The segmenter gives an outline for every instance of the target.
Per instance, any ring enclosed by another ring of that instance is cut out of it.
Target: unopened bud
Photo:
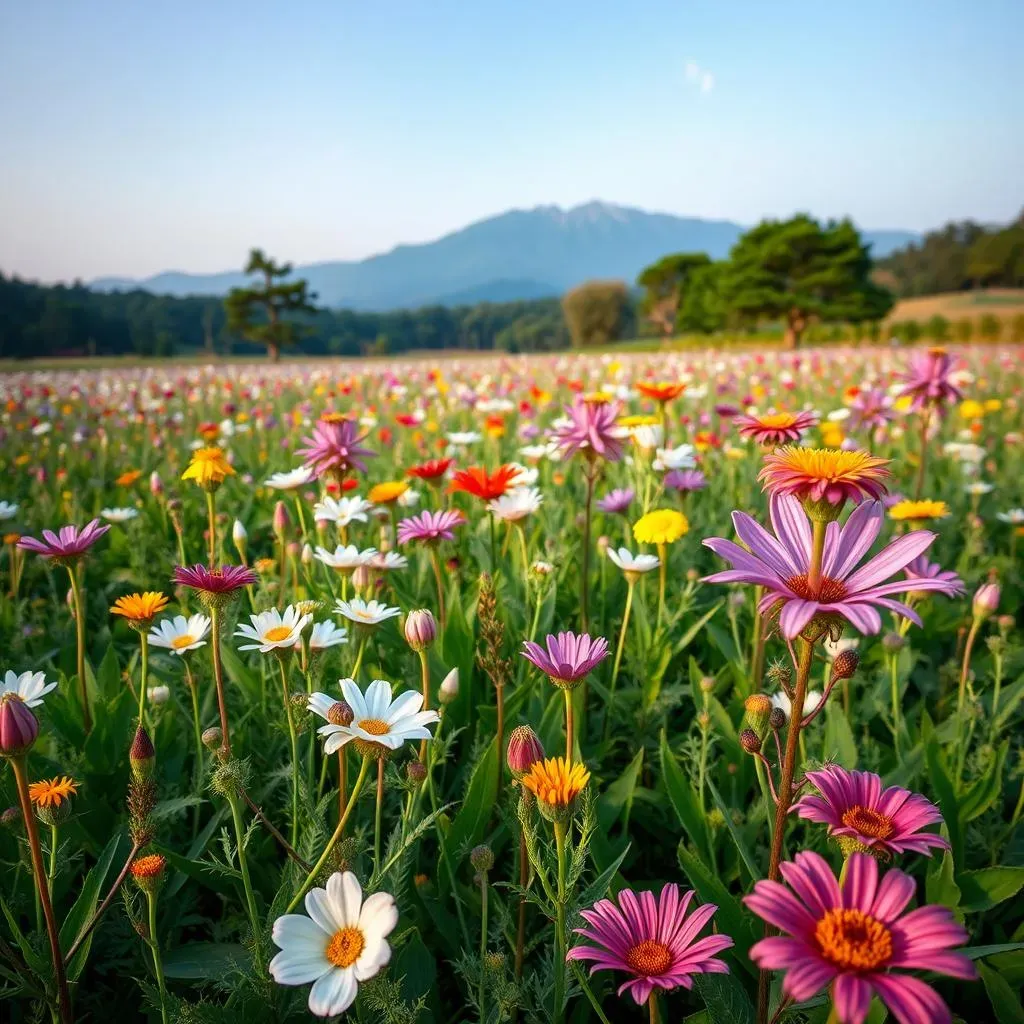
[[[748,696],[744,702],[745,718],[750,728],[757,737],[763,736],[768,727],[772,706],[772,701],[766,694],[759,693]]]
[[[232,539],[236,547],[241,554],[245,552],[248,537],[247,530],[239,519],[235,519],[232,528]]]
[[[151,474],[149,480],[149,486],[151,494],[158,497],[163,493],[164,489],[162,480],[158,472],[154,470]]]
[[[356,567],[351,577],[354,588],[359,592],[370,586],[372,579],[372,574],[368,565],[364,564]]]
[[[518,779],[525,775],[535,763],[544,759],[545,753],[543,746],[538,736],[531,727],[524,725],[514,729],[509,738],[506,756],[509,769],[513,776]]]
[[[713,693],[716,685],[716,681],[714,677],[706,676],[700,679],[699,685],[701,692],[708,694]]]
[[[346,726],[350,725],[354,718],[354,712],[350,705],[344,701],[338,701],[331,705],[327,713],[327,719],[330,724],[341,726]]]
[[[284,536],[289,524],[289,518],[286,505],[283,501],[278,500],[275,505],[273,513],[272,523],[274,532],[280,538]]]
[[[856,650],[849,649],[840,652],[833,660],[831,674],[832,680],[844,680],[852,678],[858,669],[860,657]]]
[[[404,632],[405,638],[410,647],[417,653],[425,650],[434,642],[437,632],[437,624],[431,611],[427,609],[419,609],[410,612],[405,621]]]
[[[753,755],[759,753],[762,745],[761,740],[752,728],[746,728],[741,731],[739,738],[742,748],[748,753]]]
[[[459,673],[458,668],[453,668],[445,677],[440,686],[438,694],[438,699],[441,704],[450,704],[458,697],[459,689]]]
[[[10,806],[0,813],[0,826],[8,827],[12,827],[22,820],[21,809],[16,806]]]
[[[305,543],[302,548],[300,559],[302,564],[306,566],[312,565],[314,558],[314,554],[312,546],[308,543]]]
[[[490,847],[484,844],[482,844],[473,848],[470,854],[470,861],[475,870],[479,872],[487,872],[494,866],[494,854]]]
[[[1000,588],[997,582],[986,582],[979,587],[974,596],[972,606],[973,615],[978,619],[984,619],[997,610],[1000,598]]]
[[[140,725],[137,729],[129,753],[129,758],[132,775],[135,779],[144,780],[151,778],[155,768],[156,752],[151,740],[145,729]]]
[[[220,727],[215,726],[206,729],[202,732],[201,739],[204,746],[211,751],[216,751],[221,747],[223,740],[223,735]]]
[[[164,684],[147,688],[147,698],[151,705],[158,706],[165,704],[170,699],[170,688]]]
[[[895,632],[890,631],[885,634],[882,639],[882,645],[884,650],[892,654],[899,652],[904,647],[906,642],[903,636]]]
[[[7,757],[15,757],[24,754],[32,747],[38,734],[38,722],[32,711],[24,701],[13,691],[6,691],[0,697],[0,754]]]
[[[769,717],[769,725],[772,730],[776,731],[784,727],[787,721],[787,716],[784,710],[779,707],[773,707]]]
[[[608,537],[604,535],[602,535],[597,538],[596,547],[597,551],[600,556],[605,556],[610,545],[610,541]]]
[[[415,784],[421,783],[426,779],[427,773],[426,765],[422,761],[415,760],[409,762],[406,766],[406,775],[408,780]]]

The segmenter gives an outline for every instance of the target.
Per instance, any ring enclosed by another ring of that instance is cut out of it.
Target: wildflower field
[[[399,363],[188,366],[15,373],[0,377],[2,786],[0,970],[5,1021],[278,1022],[335,1016],[368,1024],[588,1022],[926,1024],[1024,1021],[1024,656],[1020,628],[1024,518],[1024,349],[985,347],[957,350],[835,349],[789,353],[676,353]]]

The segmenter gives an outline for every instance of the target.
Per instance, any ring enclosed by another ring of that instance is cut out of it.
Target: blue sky
[[[0,269],[46,280],[177,270],[212,271],[239,266],[252,244],[297,262],[363,257],[404,242],[427,240],[506,208],[601,199],[656,210],[745,222],[806,209],[819,216],[851,214],[861,226],[925,229],[954,218],[1008,221],[1024,204],[1024,63],[1018,57],[1024,17],[1021,0],[778,0],[649,0],[639,3],[569,0],[392,0],[388,2],[223,0],[35,2],[0,1]]]

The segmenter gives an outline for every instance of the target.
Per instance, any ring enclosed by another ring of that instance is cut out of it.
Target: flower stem
[[[292,763],[292,802],[291,843],[292,847],[297,847],[298,835],[299,774],[300,768],[298,755],[297,736],[291,704],[285,660],[282,656],[279,662],[283,693],[283,697],[289,733]]]
[[[480,962],[480,972],[478,992],[478,1005],[481,1022],[486,1021],[485,1002],[485,981],[486,975],[485,960],[487,952],[488,924],[488,888],[487,875],[486,871],[480,871],[481,917]]]
[[[522,976],[525,952],[526,915],[527,903],[526,896],[521,894],[518,909],[518,923],[515,956],[515,976],[517,981],[521,980]],[[525,832],[520,827],[519,846],[519,887],[525,892],[529,884],[529,863]]]
[[[920,458],[916,478],[914,494],[915,500],[920,500],[923,492],[926,470],[928,443],[928,431],[930,420],[930,408],[926,407],[921,416],[920,439]]]
[[[812,549],[808,575],[808,587],[811,593],[817,595],[821,582],[821,569],[827,530],[827,523],[815,519],[813,522]]]
[[[211,626],[211,649],[222,736],[222,750],[226,760],[231,754],[230,737],[222,667],[220,641],[220,609],[216,603],[212,603],[210,608]]]
[[[965,760],[966,744],[963,739],[963,725],[966,691],[970,668],[970,663],[974,644],[982,621],[981,617],[975,616],[969,630],[964,649],[959,682],[957,708],[957,726],[956,730],[958,755],[956,771],[954,781],[955,787],[959,788]]]
[[[79,685],[84,727],[86,734],[90,733],[92,725],[85,674],[85,609],[82,589],[79,582],[76,567],[73,563],[68,566],[73,601],[76,626],[77,654],[76,668]]]
[[[322,869],[335,845],[342,835],[345,826],[360,793],[367,774],[370,762],[369,758],[364,757],[360,770],[355,782],[353,790],[344,813],[320,857],[299,888],[285,912],[292,913],[302,898],[310,884],[314,881]]]
[[[374,875],[379,874],[381,851],[382,813],[385,788],[385,771],[386,759],[382,757],[377,759],[377,784],[375,814],[374,845]]]
[[[202,740],[201,717],[199,703],[198,688],[187,661],[185,667],[187,685],[189,689],[192,704],[194,740],[195,747],[194,788],[196,795],[200,795],[202,778],[204,767],[204,757]],[[200,805],[197,804],[194,808],[193,825],[193,837],[198,831]]]
[[[160,999],[162,1024],[168,1024],[167,997],[166,988],[161,956],[156,931],[156,893],[147,892],[149,942],[154,964],[154,968],[158,983]]]
[[[368,638],[368,634],[364,632],[360,639],[355,663],[352,670],[352,677],[354,681],[358,682],[359,672],[361,667]]]
[[[421,711],[427,711],[430,707],[429,674],[429,662],[427,650],[423,649],[418,652],[421,669],[421,680],[423,701]],[[425,762],[427,746],[427,740],[423,739],[420,744],[418,758],[420,762]]]
[[[657,547],[659,559],[659,599],[656,620],[656,629],[660,627],[664,616],[667,572],[667,545],[659,544]]]
[[[232,815],[240,869],[254,943],[258,951],[260,944],[260,936],[259,919],[256,907],[255,897],[251,882],[246,856],[245,845],[245,831],[237,794],[231,789],[228,794],[228,800]]]
[[[86,940],[119,891],[140,848],[139,844],[133,843],[132,847],[124,864],[118,876],[102,902],[92,916],[87,924],[80,932],[64,958],[65,968],[69,964],[82,945]]]
[[[14,773],[36,885],[46,925],[58,994],[58,1013],[61,1024],[70,1024],[73,1019],[65,969],[60,946],[59,934],[48,889],[35,816],[29,794],[25,755],[9,758]]]
[[[206,490],[206,497],[209,539],[208,542],[208,564],[211,569],[217,564],[216,557],[217,547],[216,518],[214,492],[211,490]]]
[[[894,750],[898,761],[900,755],[901,712],[900,705],[899,684],[897,666],[897,659],[896,655],[890,655],[890,685],[892,709],[892,726]]]
[[[653,988],[648,998],[649,1018],[649,1024],[658,1024],[659,1018],[656,997],[656,989]]]
[[[563,692],[565,705],[566,733],[566,763],[571,765],[573,752],[574,732],[574,724],[573,691],[568,688],[563,688]]]
[[[584,526],[582,560],[581,577],[581,613],[582,631],[587,633],[589,620],[589,585],[590,557],[592,522],[592,502],[596,473],[593,466],[588,465],[585,475],[586,479],[586,495],[584,511]]]
[[[146,705],[148,681],[148,637],[144,631],[140,631],[140,658],[141,662],[140,675],[139,716],[139,723],[140,727],[146,728]]]
[[[58,842],[58,826],[53,823],[50,827],[50,845],[47,876],[47,889],[52,902],[53,894],[53,886],[56,873]]]
[[[442,634],[446,625],[446,613],[443,578],[441,571],[439,555],[435,545],[430,545],[429,549],[430,559],[434,573],[437,592],[439,618]]]
[[[554,998],[553,1017],[556,1024],[560,1024],[563,1019],[566,957],[565,912],[565,843],[567,827],[564,822],[554,822],[554,831],[556,846],[557,868],[556,933],[554,975]]]
[[[635,583],[634,579],[627,579],[627,595],[610,683],[605,721],[604,735],[607,739],[613,709],[618,675],[620,669],[626,635],[632,606]]]

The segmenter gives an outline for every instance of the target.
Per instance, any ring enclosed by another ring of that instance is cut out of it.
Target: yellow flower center
[[[644,940],[628,950],[624,959],[631,969],[638,974],[646,976],[657,976],[662,974],[668,969],[672,962],[672,955],[667,946],[660,942],[652,940]]]
[[[363,731],[375,736],[386,735],[389,731],[389,724],[381,719],[362,719],[358,724]]]
[[[855,805],[842,814],[842,821],[844,825],[855,830],[861,834],[882,840],[889,838],[894,833],[894,826],[892,821],[889,817],[869,808],[859,805]]]
[[[356,927],[347,927],[339,930],[333,935],[328,943],[325,953],[326,959],[335,966],[345,968],[352,966],[360,956],[365,946],[365,939],[360,929]]]
[[[758,417],[758,422],[761,427],[772,429],[778,429],[790,427],[794,425],[796,421],[796,416],[788,412],[778,412],[780,413],[768,414]]]
[[[841,970],[872,971],[884,966],[892,956],[893,948],[891,932],[882,922],[856,909],[835,908],[826,912],[816,925],[815,938],[822,956]]]
[[[196,642],[196,638],[189,634],[186,633],[174,638],[171,642],[171,648],[175,650],[180,650],[189,646]]]
[[[265,635],[265,639],[272,642],[278,642],[286,639],[292,634],[292,627],[281,625],[272,628],[267,631]]]

